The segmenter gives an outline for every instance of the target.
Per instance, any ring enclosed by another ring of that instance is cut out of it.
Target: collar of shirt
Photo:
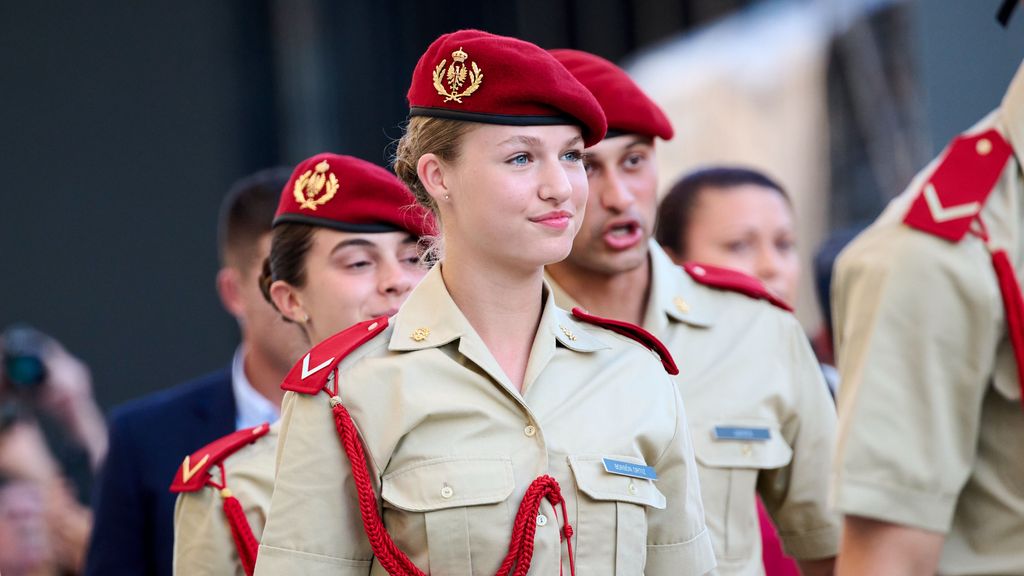
[[[680,267],[673,263],[657,243],[653,239],[649,241],[649,258],[651,265],[651,279],[649,296],[642,327],[659,337],[663,337],[669,325],[670,319],[701,327],[709,327],[712,323],[712,305],[698,284]],[[555,300],[559,306],[568,309],[579,305],[578,301],[553,280],[550,276],[546,274],[546,280],[549,284]]]
[[[1010,85],[1001,105],[1000,111],[1005,121],[1005,129],[1019,163],[1024,163],[1024,63],[1022,63]]]
[[[647,310],[644,319],[644,327],[656,334],[663,334],[668,325],[669,319],[700,327],[711,327],[715,314],[714,304],[708,296],[706,287],[700,285],[681,267],[674,263],[659,245],[652,238],[649,242],[649,256],[651,264],[651,278]]]
[[[452,299],[441,276],[441,265],[436,265],[424,278],[411,294],[393,319],[394,329],[389,342],[389,351],[409,351],[440,347],[458,341],[458,352],[477,365],[505,387],[518,394],[489,350]],[[583,354],[610,347],[569,314],[555,305],[551,288],[545,282],[542,295],[544,301],[541,319],[532,347],[523,387],[524,394],[554,354],[557,345]]]
[[[257,426],[265,422],[275,423],[280,415],[278,407],[271,402],[254,389],[245,373],[244,364],[244,346],[239,346],[236,350],[232,363],[232,388],[236,406],[236,430]]]

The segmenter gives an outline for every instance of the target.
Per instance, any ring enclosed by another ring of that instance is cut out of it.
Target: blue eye
[[[524,153],[516,155],[509,159],[509,163],[515,166],[524,166],[528,163],[530,159],[528,155]]]
[[[567,152],[563,156],[563,160],[574,163],[580,162],[583,160],[583,156],[582,151],[576,150],[572,150]]]

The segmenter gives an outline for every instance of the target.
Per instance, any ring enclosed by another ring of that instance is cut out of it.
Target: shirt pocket
[[[628,575],[642,574],[646,560],[647,530],[647,508],[665,509],[666,498],[651,480],[608,473],[604,468],[601,456],[569,456],[569,462],[578,487],[577,518],[574,528],[578,573],[596,573]],[[647,465],[641,458],[626,456],[610,455],[606,458],[642,465]],[[614,565],[614,572],[609,571]]]
[[[756,486],[759,473],[763,470],[777,469],[788,465],[792,459],[792,449],[782,437],[777,423],[768,420],[744,419],[692,425],[695,457],[698,463],[702,498],[707,525],[711,532],[716,556],[722,565],[748,561],[759,549],[760,534],[756,506]],[[768,439],[753,439],[757,434],[749,435],[750,431],[768,432]]]
[[[515,487],[511,458],[473,458],[445,457],[416,463],[386,474],[382,479],[382,496],[388,530],[400,547],[406,547],[412,558],[414,550],[426,551],[429,566],[426,571],[434,575],[457,574],[474,574],[473,548],[475,542],[477,555],[486,547],[488,559],[495,548],[505,552],[511,519],[508,501]]]

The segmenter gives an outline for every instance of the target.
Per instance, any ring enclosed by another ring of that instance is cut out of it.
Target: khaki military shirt
[[[776,523],[787,553],[801,560],[834,557],[838,548],[838,520],[827,507],[828,472],[835,432],[835,411],[817,363],[799,324],[792,315],[761,300],[697,283],[652,241],[650,245],[651,285],[643,326],[662,340],[675,356],[680,372],[676,378],[686,406],[697,459],[707,525],[711,531],[718,564],[716,575],[764,575],[755,493],[760,495]],[[574,299],[554,284],[556,302],[563,307],[575,306]],[[764,438],[752,441],[748,433]]]
[[[180,493],[177,499],[174,520],[174,535],[173,574],[183,576],[207,574],[244,576],[244,571],[225,515],[219,489],[205,488],[198,491]],[[273,488],[274,460],[280,424],[274,424],[266,434],[251,444],[245,446],[224,460],[228,488],[241,504],[253,533],[257,540],[261,537],[269,508]],[[221,483],[220,467],[212,467],[210,472],[215,482]]]
[[[947,534],[939,568],[942,574],[1024,574],[1024,414],[1000,293],[988,251],[982,241],[970,234],[956,244],[906,226],[901,222],[922,186],[938,164],[932,163],[839,258],[834,287],[835,326],[842,383],[839,396],[840,432],[835,469],[835,503],[842,512]],[[1024,148],[1024,70],[1022,66],[1001,108],[968,132],[977,133],[996,127],[1010,142],[1017,158],[1010,159],[981,213],[994,247],[1006,249],[1021,281],[1024,250],[1024,193],[1019,159]]]
[[[506,555],[514,518],[525,490],[535,478],[546,473],[556,479],[567,502],[577,574],[702,574],[714,568],[714,558],[701,504],[696,468],[681,398],[657,356],[639,343],[598,327],[578,322],[546,298],[521,392],[515,389],[448,293],[436,266],[412,293],[388,328],[347,357],[338,368],[339,395],[359,428],[383,503],[383,521],[397,544],[423,570],[433,575],[493,575]],[[339,444],[327,395],[287,394],[284,402],[275,489],[256,569],[257,574],[383,574],[364,536],[348,462]],[[565,543],[560,542],[561,516],[545,499],[539,512],[531,575],[569,574]],[[605,472],[603,458],[653,466],[657,482]]]

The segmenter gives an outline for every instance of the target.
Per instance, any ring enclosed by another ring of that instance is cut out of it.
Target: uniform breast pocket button
[[[638,491],[637,487],[634,482],[629,482],[627,489],[630,495],[636,495]]]
[[[543,514],[539,514],[537,517],[536,521],[537,525],[542,527],[546,525],[548,521],[547,517]]]
[[[454,494],[454,490],[450,486],[446,485],[442,487],[440,493],[443,499],[450,499]]]
[[[536,434],[537,430],[535,426],[531,425],[527,425],[524,429],[524,432],[525,436],[530,437],[534,437]]]

